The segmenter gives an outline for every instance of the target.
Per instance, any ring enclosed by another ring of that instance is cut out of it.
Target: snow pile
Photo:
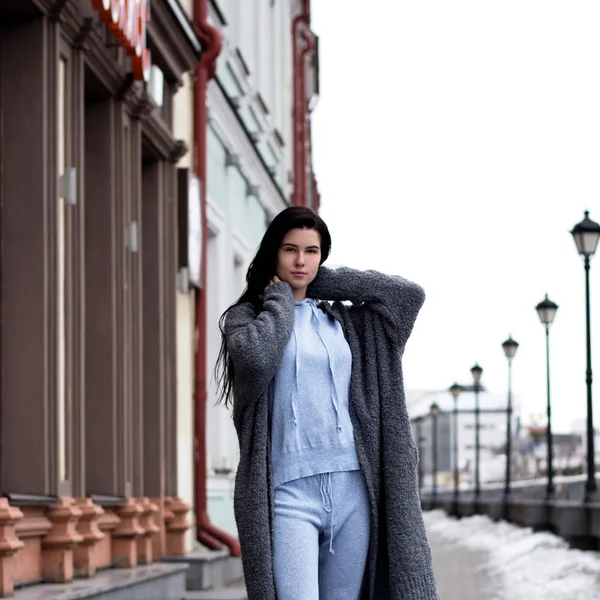
[[[521,528],[505,522],[494,522],[485,516],[475,516],[458,520],[447,516],[441,510],[424,513],[427,528],[431,533],[475,551],[484,551],[489,558],[485,569],[503,589],[497,590],[507,600],[600,600],[600,553],[570,549],[564,540],[550,533],[535,533],[529,528]]]

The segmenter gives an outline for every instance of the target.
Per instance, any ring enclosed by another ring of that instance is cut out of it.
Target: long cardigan
[[[402,278],[374,272],[320,267],[318,275],[309,288],[308,296],[322,300],[321,309],[340,322],[351,349],[353,362],[350,391],[350,412],[360,464],[366,479],[370,503],[371,527],[369,554],[361,600],[438,600],[429,546],[422,517],[417,484],[417,454],[405,401],[401,362],[405,346],[425,297],[421,287]],[[238,304],[228,313],[224,330],[227,348],[235,367],[233,387],[233,418],[239,441],[240,459],[235,482],[234,509],[242,552],[243,568],[249,600],[276,600],[272,563],[273,487],[270,469],[268,392],[294,325],[294,300],[290,284],[281,281],[269,287],[263,296],[261,309],[257,310],[251,303]]]

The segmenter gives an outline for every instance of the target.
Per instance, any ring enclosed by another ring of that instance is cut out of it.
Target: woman
[[[279,214],[269,226],[247,274],[247,290],[221,318],[222,343],[218,366],[222,401],[233,406],[233,418],[240,445],[240,460],[236,477],[234,504],[249,600],[438,600],[431,559],[421,513],[416,476],[417,455],[404,398],[401,365],[403,351],[425,297],[422,288],[401,278],[343,268],[334,270],[321,266],[330,253],[331,237],[323,220],[307,207],[290,207]]]

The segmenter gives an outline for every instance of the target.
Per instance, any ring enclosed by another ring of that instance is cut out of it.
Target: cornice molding
[[[172,133],[165,124],[159,110],[153,110],[141,116],[144,134],[152,147],[155,153],[165,160],[171,161],[173,156],[178,160],[183,156],[187,150],[187,145],[180,140],[174,139]]]
[[[131,116],[136,119],[142,120],[142,121],[149,117],[158,107],[151,97],[144,91],[142,86],[134,88],[130,97],[128,104]]]
[[[87,40],[93,30],[95,22],[93,18],[88,17],[84,17],[82,21],[78,31],[74,37],[73,43],[74,47],[82,49],[88,51]]]
[[[64,20],[63,12],[67,4],[71,2],[71,0],[54,0],[48,14],[51,19],[56,20]]]
[[[184,140],[176,139],[172,147],[171,153],[169,157],[170,162],[177,164],[183,156],[187,153],[189,149],[187,144]]]
[[[104,86],[111,95],[117,95],[128,81],[128,70],[119,65],[114,56],[108,50],[106,36],[108,35],[104,28],[103,23],[100,27],[93,26],[85,41],[87,63]]]

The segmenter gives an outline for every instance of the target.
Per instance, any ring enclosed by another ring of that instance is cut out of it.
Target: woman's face
[[[304,299],[308,285],[316,278],[321,259],[321,242],[320,235],[316,230],[304,228],[302,229],[292,229],[286,234],[278,251],[277,270],[277,275],[281,280],[289,283],[293,287],[295,299]]]

